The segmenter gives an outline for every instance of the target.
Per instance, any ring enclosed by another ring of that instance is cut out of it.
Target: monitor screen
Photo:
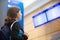
[[[33,17],[33,22],[35,27],[39,26],[45,23],[46,22],[47,22],[46,18],[45,13],[40,13],[42,14],[36,14],[38,15]]]
[[[55,19],[59,17],[60,17],[60,5],[58,6],[56,6],[46,12],[47,13],[48,21]]]
[[[34,27],[37,27],[47,23],[57,19],[60,18],[60,3],[58,3],[49,8],[45,10],[44,10],[41,12],[33,16],[33,19]]]

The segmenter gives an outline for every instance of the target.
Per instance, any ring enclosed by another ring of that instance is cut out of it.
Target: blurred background
[[[28,36],[28,40],[60,40],[60,0],[0,0],[0,27],[3,25],[4,19],[5,18],[7,13],[7,9],[12,6],[16,6],[21,8],[21,13],[23,14],[22,17],[22,18],[19,22],[22,26],[23,30],[28,33],[29,37]]]
[[[29,37],[28,40],[60,40],[60,10],[59,12],[60,9],[60,0],[34,0],[31,4],[24,9],[24,30],[28,33]],[[28,4],[27,1],[26,4]],[[58,4],[59,6],[57,6]]]

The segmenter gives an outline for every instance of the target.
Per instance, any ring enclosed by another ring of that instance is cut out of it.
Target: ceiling
[[[38,0],[8,0],[8,2],[12,1],[16,1],[21,2],[24,4],[24,8],[25,8],[34,2]]]
[[[25,16],[31,12],[42,6],[47,3],[51,1],[52,0],[8,0],[8,2],[14,1],[15,2],[22,2],[24,5],[24,16]],[[8,6],[10,6],[9,4]],[[43,3],[43,1],[44,1],[44,2]],[[37,4],[38,4],[38,5],[37,6]]]

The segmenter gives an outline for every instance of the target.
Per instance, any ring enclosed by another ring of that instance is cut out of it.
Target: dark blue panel
[[[20,10],[22,14],[22,18],[23,19],[19,20],[19,22],[24,30],[24,7],[22,2],[15,2],[11,0],[12,1],[7,3],[10,5],[20,7],[21,10]]]

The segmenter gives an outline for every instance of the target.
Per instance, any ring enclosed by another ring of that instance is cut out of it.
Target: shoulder
[[[15,21],[14,26],[22,26],[18,23],[20,22],[16,22]]]
[[[16,22],[15,24],[14,22],[13,28],[18,30],[22,30],[24,32],[23,28],[22,27],[19,23],[20,22]]]
[[[20,30],[21,26],[19,23],[19,22],[15,22],[13,25],[14,28],[19,28]]]

